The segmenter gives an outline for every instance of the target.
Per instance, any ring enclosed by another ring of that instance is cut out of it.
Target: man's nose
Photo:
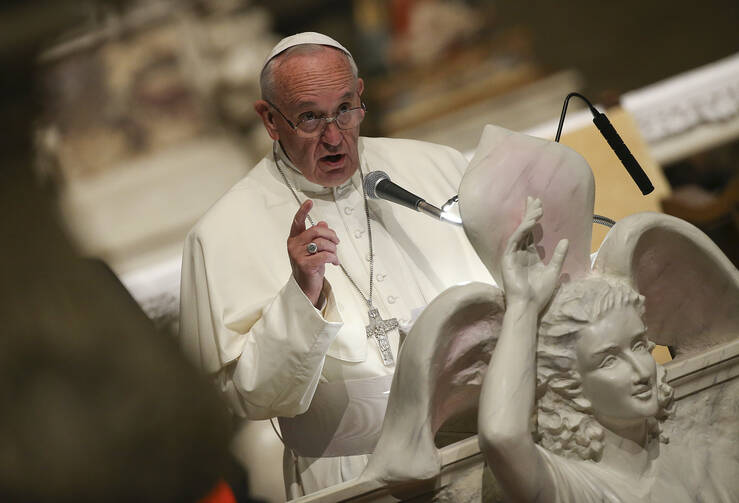
[[[341,141],[342,137],[341,132],[337,125],[333,120],[325,125],[324,129],[321,136],[321,140],[326,144],[332,146],[338,146]]]

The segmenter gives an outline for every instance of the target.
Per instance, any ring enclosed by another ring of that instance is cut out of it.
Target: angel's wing
[[[504,298],[501,290],[489,284],[470,283],[449,288],[432,301],[419,317],[403,344],[399,356],[380,438],[362,478],[386,482],[429,479],[438,474],[440,469],[440,458],[433,439],[437,431],[447,419],[476,405],[485,371],[501,327],[504,311]]]
[[[646,297],[645,320],[650,338],[659,344],[672,346],[679,354],[693,353],[714,345],[736,339],[739,334],[739,272],[715,244],[702,232],[691,224],[671,216],[653,213],[637,213],[621,220],[610,230],[599,250],[593,265],[594,271],[630,279],[633,287]]]

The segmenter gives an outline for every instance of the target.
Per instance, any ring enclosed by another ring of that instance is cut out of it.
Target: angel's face
[[[605,425],[627,425],[656,415],[659,407],[656,380],[656,363],[650,352],[651,345],[645,336],[646,328],[635,306],[626,306],[614,308],[597,321],[582,329],[576,347],[578,370],[581,376],[584,397],[591,401],[595,417]]]

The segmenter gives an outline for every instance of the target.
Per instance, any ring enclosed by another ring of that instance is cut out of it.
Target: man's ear
[[[358,78],[357,81],[357,92],[359,95],[360,96],[362,95],[364,88],[363,78]]]
[[[274,140],[279,140],[279,135],[275,121],[275,118],[270,106],[265,100],[257,100],[254,105],[254,108],[256,112],[261,118],[268,134]]]

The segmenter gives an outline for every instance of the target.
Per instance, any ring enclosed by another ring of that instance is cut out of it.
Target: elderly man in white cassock
[[[358,477],[374,448],[381,426],[402,334],[408,330],[415,314],[448,286],[471,280],[493,281],[459,228],[382,200],[367,200],[362,181],[371,170],[385,170],[393,181],[438,204],[455,194],[468,161],[458,152],[448,147],[408,140],[359,137],[359,126],[367,112],[362,100],[364,85],[351,54],[339,42],[318,33],[303,33],[282,39],[269,55],[261,74],[262,98],[254,105],[274,143],[272,152],[214,204],[189,233],[183,254],[181,300],[181,340],[187,353],[213,378],[236,414],[254,420],[278,417],[285,446],[285,488],[290,498]]]

